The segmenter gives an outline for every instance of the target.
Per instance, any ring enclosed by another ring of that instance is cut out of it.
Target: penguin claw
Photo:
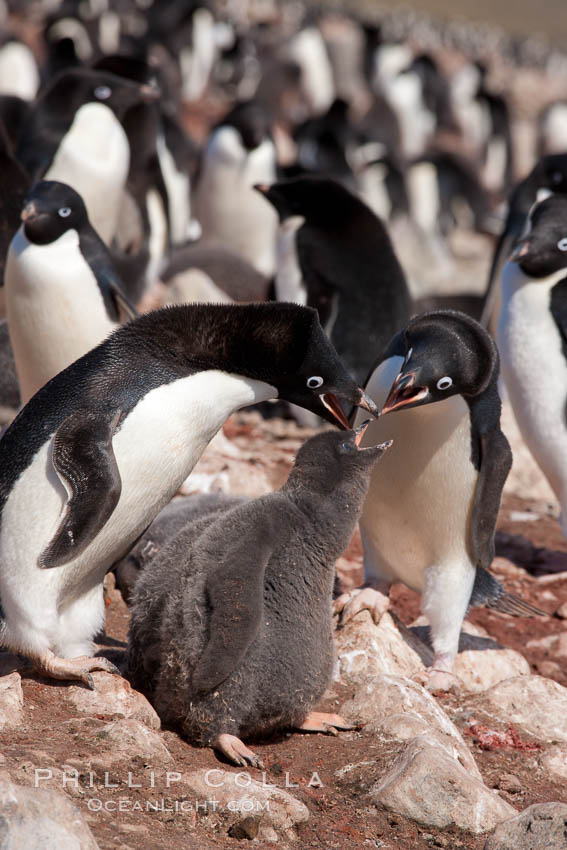
[[[370,586],[365,588],[358,588],[342,594],[333,602],[333,613],[340,615],[339,624],[342,626],[363,610],[369,610],[375,624],[379,623],[383,615],[387,610],[389,606],[389,597]]]
[[[91,672],[98,670],[121,676],[120,670],[110,661],[104,657],[96,657],[84,656],[73,658],[60,658],[50,651],[46,651],[40,655],[32,658],[35,668],[40,675],[59,680],[81,681],[91,690],[97,689]]]
[[[95,684],[92,675],[87,670],[83,670],[80,678],[91,690],[95,691]]]
[[[239,766],[245,767],[249,765],[253,767],[263,769],[264,767],[262,760],[237,737],[226,733],[218,735],[213,742],[212,746],[224,755],[228,759],[235,764]]]

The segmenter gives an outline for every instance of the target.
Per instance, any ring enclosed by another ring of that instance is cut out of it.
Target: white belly
[[[100,103],[88,103],[79,109],[70,128],[62,140],[44,179],[61,181],[71,186],[82,196],[91,224],[106,244],[110,244],[116,231],[122,196],[129,170],[130,152],[127,136],[120,123],[108,107]]]
[[[471,452],[470,421],[468,406],[459,395],[446,400],[421,407],[392,413],[370,424],[362,445],[372,445],[391,438],[394,444],[375,467],[361,517],[361,530],[365,539],[365,569],[386,580],[399,580],[418,591],[423,591],[425,569],[459,563],[470,563],[469,545],[472,508],[478,475],[470,460]],[[367,387],[367,393],[381,406],[402,362],[402,358],[393,358],[381,367]],[[358,413],[358,422],[365,417]]]
[[[73,230],[68,231],[54,242],[46,245],[34,245],[27,240],[21,227],[12,241],[8,254],[5,276],[6,309],[11,342],[14,353],[22,403],[26,403],[37,390],[58,373],[99,343],[118,326],[108,315],[95,277],[80,251],[78,233]]]
[[[263,142],[259,147],[247,154],[239,141],[237,132],[228,126],[215,131],[206,151],[203,169],[195,195],[195,214],[201,226],[204,239],[220,243],[226,248],[240,255],[266,276],[272,276],[275,270],[276,246],[278,223],[276,212],[266,200],[251,187],[258,183],[273,183],[276,179],[274,145],[269,141]]]
[[[501,370],[522,436],[564,508],[567,495],[567,433],[566,416],[567,394],[567,363],[563,354],[560,334],[550,310],[550,293],[553,286],[567,274],[566,268],[543,280],[533,281],[526,278],[517,264],[508,262],[502,272],[502,306],[498,328],[498,343],[501,355]]]
[[[40,570],[36,561],[58,527],[67,494],[51,465],[52,437],[44,444],[32,463],[18,479],[4,506],[0,536],[0,597],[6,620],[4,639],[6,645],[22,649],[50,648],[62,654],[78,654],[68,648],[91,639],[100,624],[83,601],[99,599],[103,576],[114,561],[124,553],[171,498],[193,467],[210,440],[232,411],[245,405],[277,396],[277,391],[269,385],[214,370],[197,374],[151,390],[129,415],[112,441],[122,483],[120,499],[111,517],[82,555],[65,566]]]

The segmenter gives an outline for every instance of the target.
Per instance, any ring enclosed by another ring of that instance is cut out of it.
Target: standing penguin
[[[34,182],[42,177],[67,183],[77,190],[84,199],[92,225],[108,245],[115,232],[121,199],[129,168],[130,151],[126,134],[119,121],[128,108],[144,100],[155,100],[160,92],[147,85],[141,85],[107,72],[78,68],[60,74],[48,86],[35,104],[23,129],[17,152],[18,158]]]
[[[297,302],[315,307],[331,341],[357,380],[364,381],[377,352],[382,352],[393,335],[409,321],[411,302],[404,275],[383,224],[364,203],[339,184],[326,178],[305,177],[282,183],[256,187],[277,209],[281,223],[276,290],[277,300]]]
[[[0,644],[30,657],[39,671],[54,678],[78,679],[92,685],[89,669],[107,668],[104,659],[92,659],[92,639],[104,622],[102,580],[110,565],[123,556],[179,488],[210,441],[231,413],[243,406],[280,396],[348,428],[339,397],[348,405],[364,405],[373,415],[377,409],[350,377],[325,336],[314,311],[294,305],[260,304],[256,305],[201,305],[174,307],[147,314],[127,324],[51,380],[29,401],[0,440],[0,600],[2,612]]]
[[[240,738],[289,726],[308,731],[332,731],[336,728],[351,728],[338,716],[310,712],[331,681],[334,657],[331,601],[334,579],[334,563],[348,544],[366,492],[371,469],[389,444],[361,450],[357,446],[365,426],[356,433],[341,434],[326,432],[311,439],[300,450],[287,482],[280,490],[260,498],[190,522],[140,576],[134,592],[128,662],[129,675],[135,687],[148,691],[161,718],[180,727],[193,745],[214,747],[236,764],[262,766],[258,757]]]
[[[567,538],[567,424],[565,415],[567,399],[567,196],[557,195],[548,198],[535,206],[529,216],[525,235],[517,244],[502,273],[502,303],[497,338],[501,356],[503,377],[522,436],[560,502],[562,511],[561,522],[563,533]]]
[[[485,605],[510,614],[531,615],[541,612],[507,593],[488,571],[494,554],[494,534],[503,486],[511,464],[511,449],[500,427],[500,400],[497,387],[499,355],[491,338],[471,317],[451,311],[439,311],[415,317],[393,340],[387,352],[372,373],[365,389],[385,413],[397,412],[370,425],[362,443],[371,443],[389,436],[395,441],[378,473],[372,476],[360,523],[364,554],[365,579],[372,586],[341,596],[335,606],[345,619],[368,607],[377,620],[388,606],[387,592],[392,582],[401,581],[422,595],[422,608],[430,623],[434,655],[428,686],[433,690],[449,687],[463,619],[469,605]]]
[[[125,319],[134,317],[135,311],[125,296],[106,247],[89,222],[84,204],[79,194],[67,185],[53,181],[40,181],[29,193],[22,212],[22,224],[12,241],[8,254],[5,277],[5,293],[9,331],[17,369],[21,399],[23,405],[51,378],[100,342]]]
[[[277,216],[263,202],[252,189],[255,183],[272,183],[276,178],[276,151],[269,134],[270,118],[265,106],[258,102],[250,101],[236,105],[212,133],[204,153],[195,193],[195,215],[201,226],[204,241],[215,243],[238,254],[252,264],[258,271],[267,276],[274,274],[277,233]]]

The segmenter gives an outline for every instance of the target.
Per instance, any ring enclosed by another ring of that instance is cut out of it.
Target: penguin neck
[[[531,296],[536,297],[547,298],[552,288],[561,280],[567,277],[567,267],[559,269],[544,277],[537,278],[533,278],[529,276],[523,271],[518,263],[509,261],[505,265],[502,272],[502,294],[504,301],[507,301],[522,289],[529,290]]]

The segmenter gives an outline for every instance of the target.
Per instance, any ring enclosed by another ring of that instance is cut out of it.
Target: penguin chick
[[[366,378],[377,352],[382,352],[394,333],[403,328],[409,319],[411,302],[404,275],[384,225],[365,204],[338,183],[325,178],[303,177],[283,183],[255,186],[276,209],[280,219],[280,240],[276,286],[277,300],[300,303],[315,307],[327,334],[352,373],[360,382]]]
[[[482,605],[512,614],[532,616],[542,612],[506,593],[488,571],[494,555],[494,534],[503,486],[511,464],[511,449],[500,427],[501,402],[498,393],[498,350],[489,336],[472,318],[450,310],[416,316],[393,340],[385,356],[372,372],[365,388],[385,413],[396,413],[371,424],[363,442],[392,437],[394,444],[377,473],[372,476],[360,523],[366,580],[372,587],[340,596],[334,608],[347,619],[368,606],[377,620],[388,606],[387,593],[391,584],[399,580],[422,595],[422,609],[430,624],[434,656],[428,687],[433,690],[448,688],[463,620],[469,606]]]
[[[563,533],[567,537],[567,421],[566,416],[567,394],[567,195],[554,195],[534,206],[528,218],[525,235],[516,245],[502,272],[502,305],[498,327],[497,339],[500,350],[503,376],[517,422],[523,437],[534,458],[549,482],[561,506],[561,525]]]
[[[85,206],[80,195],[67,185],[53,181],[40,181],[28,194],[21,216],[23,223],[10,244],[5,272],[5,294],[10,337],[15,358],[22,404],[26,403],[51,378],[100,342],[125,319],[134,317],[137,313],[125,296],[108,250],[89,222]]]
[[[240,739],[286,726],[311,731],[330,731],[330,727],[349,728],[337,715],[311,715],[311,710],[331,680],[334,654],[331,603],[335,562],[348,544],[366,492],[371,469],[390,443],[362,450],[357,445],[367,425],[355,433],[323,432],[310,440],[301,448],[286,484],[276,492],[186,525],[173,541],[141,575],[134,592],[127,667],[133,685],[149,693],[162,720],[179,726],[190,742],[198,746],[212,746],[236,764],[262,766],[258,757]]]
[[[287,304],[251,305],[197,305],[173,307],[146,314],[125,325],[42,387],[14,420],[0,442],[0,644],[28,656],[42,673],[54,678],[78,679],[92,685],[90,671],[104,665],[104,659],[92,659],[92,639],[104,622],[102,583],[106,571],[129,549],[178,490],[211,439],[231,413],[244,406],[278,396],[349,428],[339,398],[349,405],[363,404],[374,416],[378,411],[348,374],[324,334],[314,310]]]

